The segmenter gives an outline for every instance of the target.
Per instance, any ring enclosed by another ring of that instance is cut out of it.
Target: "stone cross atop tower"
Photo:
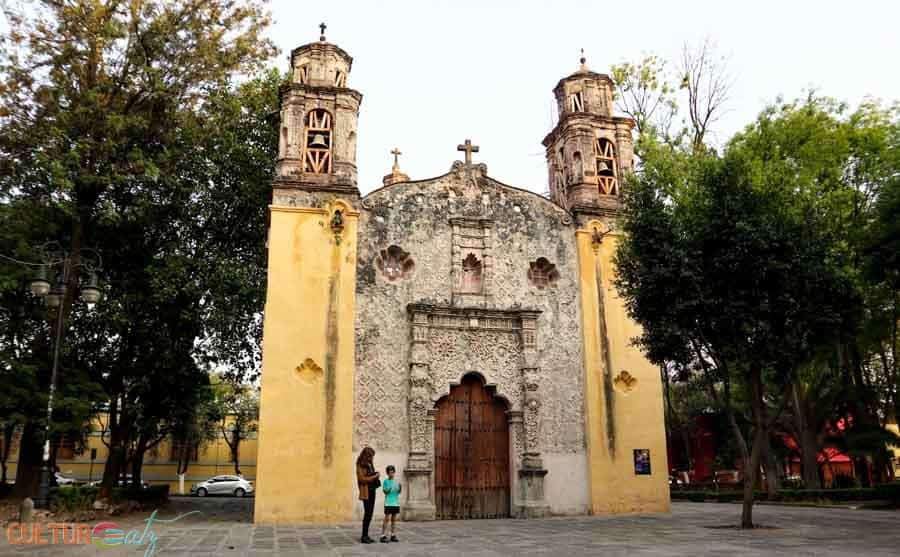
[[[389,152],[394,156],[394,160],[391,174],[385,175],[383,178],[383,185],[388,186],[395,183],[409,181],[409,176],[404,173],[400,170],[398,157],[403,153],[396,147]]]

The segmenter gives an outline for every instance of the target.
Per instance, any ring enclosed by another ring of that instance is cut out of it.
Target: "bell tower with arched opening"
[[[289,197],[290,190],[337,193],[351,197],[358,197],[356,157],[357,124],[362,95],[347,86],[353,58],[337,45],[325,41],[324,27],[319,41],[300,46],[292,51],[290,57],[290,81],[281,87],[280,96],[281,102],[278,156],[275,181],[276,197]]]
[[[330,522],[350,520],[352,513],[352,455],[355,342],[354,333],[358,206],[356,135],[361,93],[346,87],[352,59],[344,50],[325,40],[323,23],[321,39],[291,51],[289,81],[280,88],[279,147],[270,213],[267,286],[264,322],[255,522],[267,523]]]
[[[613,213],[618,209],[621,173],[632,168],[633,146],[631,131],[634,125],[632,119],[613,116],[613,80],[607,75],[590,71],[582,55],[579,70],[560,80],[554,89],[559,117],[557,125],[544,139],[549,175],[549,190],[553,201],[577,214],[599,215]]]
[[[597,514],[637,511],[666,511],[669,507],[667,474],[652,474],[648,462],[653,454],[664,463],[666,452],[661,378],[658,370],[631,341],[639,332],[638,325],[632,321],[622,300],[615,291],[615,253],[622,234],[617,225],[623,174],[631,170],[633,162],[632,119],[613,115],[613,81],[609,76],[588,70],[583,56],[578,71],[560,80],[554,89],[559,115],[557,126],[543,139],[549,170],[550,191],[553,201],[571,211],[575,219],[581,313],[585,408],[585,441],[587,456],[590,513]],[[642,385],[640,393],[634,392],[638,382]]]

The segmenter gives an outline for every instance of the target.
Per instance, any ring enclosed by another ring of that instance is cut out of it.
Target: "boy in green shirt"
[[[389,465],[386,469],[388,477],[382,484],[382,486],[385,496],[384,519],[382,529],[382,534],[380,540],[382,543],[395,542],[399,541],[395,534],[396,517],[399,513],[399,495],[402,489],[402,485],[399,481],[394,479],[395,473],[395,466]],[[387,526],[390,521],[391,538],[388,540],[387,531]]]

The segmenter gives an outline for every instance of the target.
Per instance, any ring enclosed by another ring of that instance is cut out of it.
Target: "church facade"
[[[255,522],[264,523],[347,521],[358,514],[354,458],[365,445],[375,448],[377,468],[394,465],[404,486],[401,507],[405,520],[508,517],[667,511],[669,500],[660,373],[631,342],[640,330],[628,317],[612,283],[620,179],[632,166],[632,121],[612,115],[612,80],[584,66],[556,84],[560,121],[545,138],[551,200],[490,178],[486,165],[472,161],[477,148],[468,140],[457,148],[465,154],[445,175],[412,181],[395,165],[381,188],[361,197],[356,182],[356,140],[361,94],[347,86],[353,58],[324,38],[294,50],[291,55],[291,82],[281,90],[280,145],[271,209],[267,301],[265,311]]]

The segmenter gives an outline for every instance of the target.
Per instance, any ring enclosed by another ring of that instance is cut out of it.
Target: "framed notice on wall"
[[[651,475],[650,451],[649,449],[634,449],[634,470],[636,475]]]

